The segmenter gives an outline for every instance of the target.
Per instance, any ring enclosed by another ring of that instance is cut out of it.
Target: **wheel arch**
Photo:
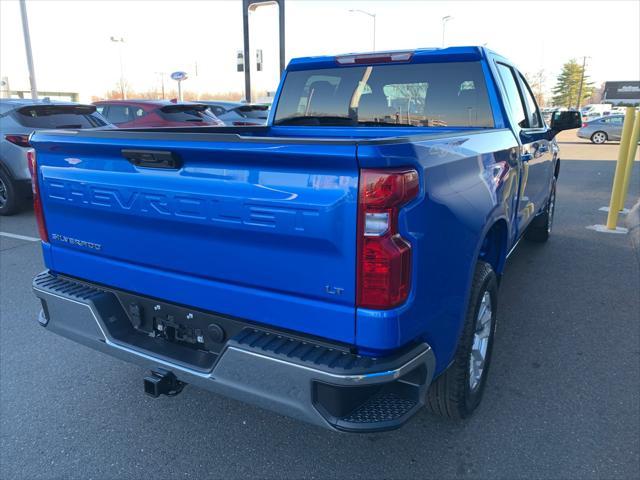
[[[496,219],[486,228],[480,244],[477,259],[490,264],[497,276],[502,274],[506,260],[508,248],[509,229],[507,221],[503,216]]]

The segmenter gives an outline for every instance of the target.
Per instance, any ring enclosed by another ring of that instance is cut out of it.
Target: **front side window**
[[[400,126],[423,127],[444,126],[493,128],[493,118],[483,72],[479,62],[452,62],[448,63],[403,64],[364,66],[354,66],[291,72],[287,74],[274,119],[274,125],[361,126]]]

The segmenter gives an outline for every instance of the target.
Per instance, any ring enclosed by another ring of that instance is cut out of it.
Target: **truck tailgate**
[[[31,139],[36,149],[45,219],[49,235],[47,266],[54,271],[197,308],[350,343],[354,341],[355,307],[356,220],[358,173],[354,143],[242,141],[200,140],[168,141],[160,133],[151,139],[111,138],[77,138],[64,132],[40,132]],[[161,162],[174,158],[175,168]],[[135,165],[141,161],[148,166]]]

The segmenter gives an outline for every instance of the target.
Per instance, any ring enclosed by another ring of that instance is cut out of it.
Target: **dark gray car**
[[[30,176],[27,158],[27,153],[30,149],[29,136],[34,130],[49,129],[79,129],[105,127],[111,126],[96,110],[96,106],[65,102],[54,102],[46,100],[16,99],[1,99],[0,107],[0,215],[10,215],[18,211],[28,200],[31,195]]]
[[[589,139],[596,144],[602,144],[608,141],[614,140],[619,141],[621,136],[624,118],[624,115],[610,115],[594,119],[583,124],[581,128],[577,131],[577,136],[581,138]]]

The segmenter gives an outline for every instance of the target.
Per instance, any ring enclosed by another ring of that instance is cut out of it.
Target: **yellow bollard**
[[[634,127],[631,136],[626,161],[625,172],[621,192],[621,196],[618,204],[621,211],[624,207],[628,192],[631,176],[638,144],[640,140],[640,111],[636,112]]]
[[[621,191],[625,175],[626,160],[628,154],[629,142],[633,128],[635,113],[635,108],[631,107],[627,107],[623,126],[613,184],[606,227],[610,230],[616,230],[617,223],[620,207]]]

